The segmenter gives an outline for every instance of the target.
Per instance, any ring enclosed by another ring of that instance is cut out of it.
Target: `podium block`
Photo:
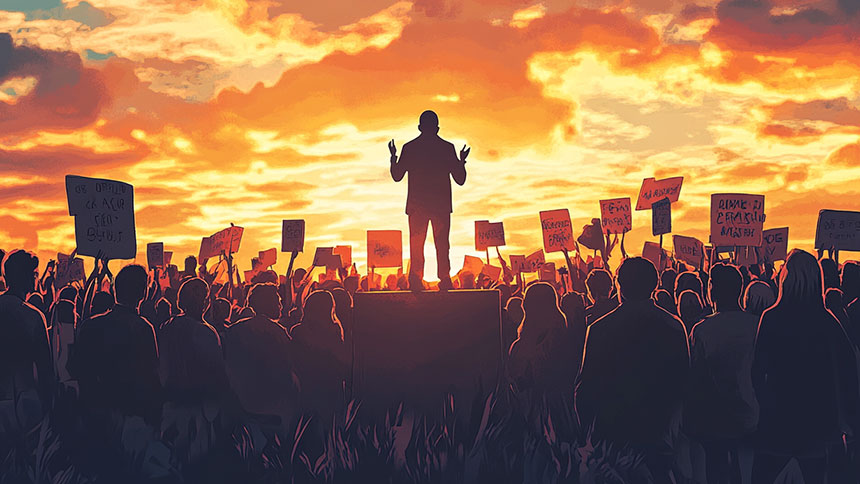
[[[356,293],[354,301],[354,356],[353,395],[362,402],[362,408],[373,413],[382,412],[403,402],[406,408],[431,414],[441,409],[444,396],[449,393],[454,394],[456,413],[468,412],[473,400],[479,391],[485,393],[493,390],[501,374],[503,357],[499,295],[498,290],[464,290],[445,292],[380,292]]]

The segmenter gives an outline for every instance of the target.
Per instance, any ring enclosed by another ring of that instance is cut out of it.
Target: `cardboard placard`
[[[539,269],[539,277],[540,281],[551,282],[556,282],[557,278],[556,268],[554,262],[549,262],[541,265]]]
[[[161,268],[165,267],[164,262],[164,247],[162,242],[155,242],[153,243],[148,243],[146,247],[147,253],[147,264],[149,269],[151,270],[155,268]]]
[[[208,237],[204,237],[202,241],[198,260],[202,260],[220,256],[238,252],[240,245],[244,229],[238,226],[231,226],[220,231]]]
[[[786,259],[788,250],[789,227],[786,227],[764,230],[762,237],[763,241],[761,246],[758,251],[758,263],[769,263]]]
[[[341,255],[340,256],[343,267],[348,267],[352,265],[352,247],[349,245],[340,245],[333,248],[333,254]]]
[[[672,232],[671,231],[671,203],[668,198],[663,198],[663,199],[656,201],[652,204],[652,235],[656,236]]]
[[[628,196],[624,198],[620,198],[604,200],[600,200],[601,220],[604,233],[609,234],[620,234],[632,230],[631,200]]]
[[[331,264],[333,255],[333,247],[316,247],[314,257],[312,264],[315,267],[327,267]]]
[[[487,276],[490,280],[494,281],[498,281],[501,275],[502,271],[502,267],[493,266],[486,263],[482,268],[481,273]]]
[[[525,268],[520,272],[537,272],[541,266],[545,263],[545,256],[543,250],[539,249],[538,250],[527,256],[525,260]]]
[[[77,254],[95,257],[102,251],[102,257],[109,259],[134,259],[137,252],[134,210],[133,185],[119,181],[68,175],[65,178],[69,214],[75,218],[75,232],[77,248]]]
[[[475,222],[475,248],[479,251],[483,251],[490,247],[505,246],[505,236],[502,222],[491,223],[488,221],[483,220]]]
[[[484,266],[483,261],[479,258],[474,256],[466,255],[464,257],[464,262],[462,271],[467,271],[476,276],[481,273]]]
[[[173,252],[174,251],[165,251],[163,252],[164,256],[164,263],[165,267],[171,266],[170,265],[172,260]]]
[[[659,273],[660,272],[671,264],[669,257],[669,255],[665,249],[662,250],[662,258],[661,255],[661,250],[659,244],[650,241],[646,241],[643,248],[642,257],[652,262]]]
[[[716,246],[744,246],[759,247],[762,243],[762,235],[765,218],[763,195],[741,194],[711,194],[711,218],[710,225],[711,243]]]
[[[283,220],[282,225],[282,243],[281,252],[303,252],[303,247],[305,235],[305,221],[300,219],[296,220]]]
[[[525,255],[511,255],[510,258],[511,273],[515,276],[525,271],[526,265],[526,259]]]
[[[204,261],[210,257],[211,251],[211,244],[210,237],[202,237],[200,247],[198,254],[198,262],[202,263]]]
[[[80,281],[86,281],[86,276],[84,266],[84,261],[80,258],[76,257],[68,262],[68,278],[69,282]]]
[[[851,251],[860,251],[860,212],[854,211],[828,210],[820,210],[816,229],[815,246],[816,249],[832,249]]]
[[[367,230],[368,266],[372,268],[402,267],[402,235],[400,230]]]
[[[558,209],[549,211],[541,211],[540,216],[545,252],[549,253],[562,251],[566,250],[571,251],[575,249],[571,222],[568,209]]]
[[[683,181],[683,176],[679,177],[673,177],[660,180],[653,178],[644,178],[639,194],[637,202],[636,210],[648,210],[655,201],[667,198],[673,203],[677,201],[679,197]]]
[[[265,268],[269,268],[277,263],[277,254],[278,252],[276,248],[272,248],[267,250],[259,252],[259,260],[261,265]]]
[[[678,235],[673,235],[674,254],[675,258],[692,265],[700,269],[703,261],[704,253],[704,246],[702,242],[693,237]]]

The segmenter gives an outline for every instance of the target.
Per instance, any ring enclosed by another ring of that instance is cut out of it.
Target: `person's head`
[[[197,260],[195,256],[191,255],[185,258],[184,263],[184,267],[185,267],[184,271],[185,275],[192,276],[197,275]]]
[[[136,308],[145,297],[147,285],[147,272],[145,268],[138,264],[131,264],[122,268],[116,276],[114,283],[114,287],[117,303],[129,307]]]
[[[610,296],[612,288],[612,279],[610,273],[604,269],[593,269],[588,275],[586,279],[586,284],[589,298],[593,303],[600,299],[607,298]]]
[[[94,294],[91,303],[91,314],[95,315],[104,313],[112,309],[115,303],[115,299],[110,293],[103,291],[99,291]]]
[[[860,264],[855,261],[848,261],[843,265],[841,273],[841,286],[844,296],[844,302],[849,303],[860,297]]]
[[[747,286],[743,300],[743,309],[747,312],[759,316],[768,308],[772,306],[776,299],[770,285],[762,281],[754,281]]]
[[[834,288],[827,289],[824,297],[825,299],[825,307],[836,315],[845,311],[843,296],[843,293],[840,289]]]
[[[674,291],[675,284],[675,280],[677,276],[677,272],[672,268],[668,268],[663,270],[660,276],[660,288],[671,292]]]
[[[740,309],[740,299],[743,288],[743,279],[739,270],[734,265],[716,264],[710,269],[709,286],[709,293],[710,299],[714,304],[718,310]]]
[[[306,270],[302,268],[294,270],[292,277],[292,282],[294,287],[298,287],[299,285],[304,279],[307,274]]]
[[[657,284],[658,275],[654,265],[648,260],[641,257],[632,257],[624,260],[619,267],[617,271],[616,279],[620,295],[623,301],[639,301],[649,299]]]
[[[208,306],[208,293],[209,289],[207,283],[198,277],[188,278],[179,288],[177,303],[179,308],[187,315],[197,320],[201,320]]]
[[[701,280],[696,272],[687,271],[678,275],[675,282],[675,289],[674,293],[676,300],[684,290],[692,290],[701,296],[703,295]]]
[[[811,307],[823,307],[823,294],[822,269],[815,257],[809,253],[799,249],[793,249],[788,255],[780,273],[778,304],[787,304]]]
[[[473,274],[469,271],[463,271],[459,274],[460,286],[463,289],[475,289],[475,279]]]
[[[25,296],[35,291],[35,284],[38,277],[37,273],[39,261],[35,255],[29,252],[21,250],[13,250],[5,255],[3,262],[2,273],[8,289],[15,293]]]
[[[526,289],[523,300],[524,319],[518,330],[518,334],[522,337],[525,331],[536,335],[546,330],[553,329],[563,329],[566,325],[566,320],[558,305],[557,295],[554,287],[546,282],[538,282],[531,285]]]
[[[585,308],[582,295],[576,292],[569,292],[561,298],[561,310],[567,320],[568,326],[575,327],[585,327]]]
[[[840,281],[838,265],[833,259],[824,258],[819,261],[823,276],[823,280],[825,289],[830,288],[840,288]]]
[[[350,318],[353,302],[352,297],[346,289],[342,288],[337,288],[331,291],[335,304],[335,312],[339,320],[343,323],[347,322]]]
[[[61,289],[58,296],[58,300],[64,300],[73,302],[76,302],[78,293],[77,289],[71,285],[67,285]]]
[[[302,324],[305,325],[309,324],[319,329],[330,329],[332,325],[336,325],[341,339],[343,338],[343,334],[341,326],[335,310],[335,301],[332,295],[329,291],[319,290],[311,293],[305,301],[303,315]]]
[[[701,319],[703,308],[702,302],[699,294],[692,290],[687,289],[683,291],[679,296],[678,303],[678,315],[684,323],[688,330],[697,322]]]
[[[74,303],[68,300],[60,299],[53,305],[53,315],[55,322],[63,324],[75,324],[77,321],[77,316]]]
[[[281,304],[276,285],[266,283],[253,285],[248,296],[248,306],[253,309],[254,313],[268,318],[274,320],[279,319],[281,311]]]
[[[516,296],[508,299],[505,309],[505,313],[509,321],[518,326],[521,324],[524,316],[523,305],[523,298]]]
[[[344,288],[350,295],[354,295],[358,291],[359,285],[360,280],[358,275],[353,274],[344,279],[343,284]]]
[[[439,120],[437,114],[431,110],[427,110],[422,112],[419,118],[419,123],[418,128],[421,133],[426,134],[436,134],[439,129]]]
[[[229,321],[230,319],[232,307],[229,301],[223,298],[218,298],[213,301],[210,309],[214,320],[218,322]]]
[[[674,298],[672,296],[667,290],[663,289],[658,289],[653,293],[652,298],[655,304],[659,307],[674,315],[676,314],[676,310]]]
[[[389,274],[386,278],[386,289],[392,291],[397,290],[397,276],[394,274]]]

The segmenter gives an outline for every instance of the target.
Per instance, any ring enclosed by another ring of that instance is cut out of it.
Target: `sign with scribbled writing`
[[[637,202],[636,210],[646,210],[650,209],[653,203],[664,198],[668,198],[673,203],[678,201],[683,181],[683,176],[657,180],[653,178],[644,178],[639,194]]]
[[[575,248],[573,237],[572,227],[568,209],[559,209],[548,211],[541,211],[540,216],[545,252],[549,253],[562,251],[566,250],[571,251]]]
[[[860,212],[852,211],[828,210],[820,210],[819,215],[816,232],[815,243],[815,249],[828,249],[832,248],[837,250],[856,251],[860,251]]]
[[[666,198],[656,201],[652,205],[652,235],[656,236],[672,232],[671,207],[671,203],[668,198]]]
[[[525,260],[525,266],[521,272],[537,272],[541,266],[545,263],[545,256],[543,250],[539,249],[538,250],[527,256]]]
[[[475,248],[479,251],[483,251],[490,247],[505,246],[505,236],[502,222],[492,223],[485,220],[475,222]]]
[[[164,246],[162,242],[147,243],[147,263],[150,270],[157,268],[165,268],[164,259]]]
[[[211,236],[203,238],[199,254],[199,260],[206,259],[224,254],[225,255],[238,252],[244,229],[238,226],[231,226],[216,233]]]
[[[601,220],[604,233],[609,234],[620,234],[632,230],[631,201],[629,197],[624,198],[620,198],[604,200],[600,200]]]
[[[259,252],[258,256],[260,263],[263,268],[267,268],[277,263],[277,248],[272,248],[267,250]]]
[[[787,227],[778,228],[763,230],[763,241],[758,253],[758,262],[767,263],[783,260],[787,257],[789,228]]]
[[[485,264],[481,270],[481,274],[485,275],[492,281],[498,281],[500,277],[502,271],[502,267],[492,266],[494,265]]]
[[[397,230],[367,230],[367,240],[368,266],[372,268],[402,267],[402,238],[401,231]]]
[[[704,253],[704,247],[702,242],[695,238],[681,235],[673,235],[674,257],[677,259],[692,265],[700,269],[703,261]]]
[[[540,266],[539,271],[539,280],[547,282],[556,282],[557,278],[556,268],[554,262],[548,262]]]
[[[642,257],[652,262],[659,272],[660,271],[670,265],[669,255],[665,250],[660,248],[659,244],[650,241],[646,241],[643,248]]]
[[[716,246],[742,246],[759,247],[762,243],[763,225],[766,219],[764,204],[765,200],[763,195],[741,194],[712,194],[711,198],[710,243]]]
[[[281,252],[302,252],[303,248],[305,233],[305,220],[283,220],[282,225],[282,243]]]
[[[134,259],[137,251],[134,212],[133,185],[118,181],[67,175],[65,179],[69,214],[75,217],[75,234],[78,254],[95,257],[101,252],[104,259]]]

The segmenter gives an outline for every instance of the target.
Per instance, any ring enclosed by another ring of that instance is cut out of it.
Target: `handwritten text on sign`
[[[764,195],[736,194],[711,194],[711,221],[710,225],[711,243],[717,246],[746,246],[757,247],[761,246],[763,226],[765,220],[764,203]]]
[[[656,201],[652,204],[652,234],[655,236],[672,232],[671,218],[671,203],[668,198],[664,198],[664,199]]]
[[[402,238],[401,231],[397,230],[368,230],[367,237],[368,266],[372,268],[398,267],[402,267]]]
[[[776,228],[763,231],[763,242],[759,252],[759,261],[765,263],[783,260],[787,257],[789,229],[787,226],[782,228]]]
[[[637,203],[636,210],[646,210],[650,209],[652,204],[657,201],[667,197],[673,203],[678,201],[683,181],[683,177],[673,177],[660,180],[649,178],[644,179],[640,191]]]
[[[559,210],[543,211],[540,212],[540,218],[544,243],[544,248],[545,252],[572,251],[575,249],[570,217],[568,209],[557,209]]]
[[[860,212],[832,210],[820,210],[816,233],[815,244],[815,248],[819,249],[828,249],[833,248],[839,250],[856,251],[860,251]]]
[[[303,248],[305,232],[305,220],[283,220],[282,229],[282,252],[302,252]]]
[[[476,250],[481,251],[485,250],[489,247],[505,246],[505,236],[502,222],[492,223],[485,221],[475,221],[475,244]]]
[[[696,238],[679,235],[673,235],[674,254],[675,258],[701,269],[701,266],[703,261],[704,251],[703,243]]]
[[[601,218],[604,233],[613,234],[620,234],[632,230],[631,201],[629,197],[621,198],[605,200],[600,200]]]
[[[137,253],[134,212],[133,189],[132,185],[118,181],[67,175],[65,179],[69,210],[69,214],[75,217],[75,229],[77,254],[96,257],[100,250],[105,258],[112,259],[133,259]]]
[[[147,243],[147,263],[150,270],[157,267],[164,268],[164,246],[162,242],[157,242],[153,243]]]

